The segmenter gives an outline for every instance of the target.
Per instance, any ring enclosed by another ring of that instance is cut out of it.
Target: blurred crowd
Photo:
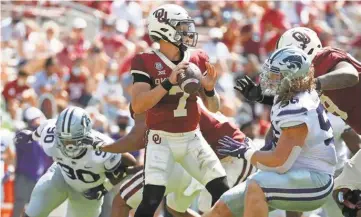
[[[18,129],[31,128],[36,115],[33,108],[39,108],[47,118],[55,118],[59,112],[70,105],[76,105],[84,108],[90,113],[96,130],[109,134],[114,140],[121,137],[132,127],[132,120],[128,110],[132,85],[132,78],[129,72],[132,58],[137,53],[146,51],[159,47],[148,38],[146,27],[146,16],[152,8],[164,2],[160,1],[74,1],[69,4],[54,0],[22,1],[1,2],[3,8],[1,20],[1,138],[1,162],[6,164],[9,172],[2,177],[4,183],[20,176],[23,161],[15,160],[16,155],[30,155],[39,156],[38,151],[23,152],[21,147],[13,147],[11,138]],[[256,81],[262,62],[274,49],[278,39],[285,30],[295,26],[306,26],[316,31],[325,46],[339,47],[350,52],[356,59],[361,59],[361,8],[361,2],[351,1],[283,1],[279,2],[227,1],[172,1],[184,6],[195,20],[200,35],[197,47],[204,49],[210,58],[210,62],[215,65],[219,76],[217,90],[221,97],[221,112],[235,121],[246,135],[261,143],[269,125],[269,107],[248,102],[235,92],[233,88],[236,79],[246,74]],[[66,14],[71,9],[77,11],[77,8],[92,11],[86,17]],[[134,154],[142,165],[142,152]],[[39,163],[32,166],[44,167],[50,163]],[[67,21],[59,19],[65,15]],[[36,181],[38,175],[30,178]],[[36,149],[35,145],[27,148]],[[89,22],[93,20],[100,22]]]

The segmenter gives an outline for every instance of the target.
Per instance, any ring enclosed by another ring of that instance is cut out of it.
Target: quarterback
[[[222,146],[218,148],[218,153],[244,158],[261,170],[254,174],[244,182],[227,191],[205,216],[214,217],[240,216],[255,217],[268,217],[268,212],[277,209],[295,211],[310,211],[321,207],[325,202],[332,191],[333,185],[333,178],[336,162],[335,148],[333,142],[333,134],[331,126],[317,93],[313,88],[313,72],[310,59],[302,50],[294,47],[288,47],[275,51],[263,65],[261,77],[261,84],[264,91],[275,95],[274,103],[271,110],[272,129],[274,134],[274,147],[267,151],[258,151],[251,148],[246,140],[240,143],[235,141],[231,138],[220,139]]]
[[[176,163],[169,177],[165,193],[167,196],[167,208],[173,216],[198,216],[188,208],[193,201],[195,197],[201,193],[199,200],[199,209],[204,212],[210,209],[212,200],[209,194],[200,183],[193,178],[177,163]],[[230,122],[226,117],[219,113],[211,113],[200,103],[201,110],[200,123],[200,130],[205,139],[214,151],[219,144],[218,140],[225,136],[229,136],[238,141],[241,142],[245,139],[245,135],[239,130],[237,126]],[[145,147],[143,139],[147,129],[145,125],[145,114],[134,114],[130,106],[131,114],[135,121],[135,124],[131,131],[125,136],[111,144],[99,143],[93,143],[92,148],[95,150],[99,150],[107,152],[120,153],[128,152],[138,150]],[[143,171],[140,172],[121,184],[119,193],[115,198],[113,202],[113,216],[122,217],[127,217],[129,213],[130,209],[137,208],[141,201],[144,183],[142,175]],[[255,172],[256,168],[243,159],[218,155],[221,162],[226,171],[227,179],[229,186],[234,186],[244,181],[249,176]]]
[[[131,102],[134,112],[138,114],[146,112],[146,123],[148,130],[146,134],[146,157],[145,162],[143,199],[136,212],[134,217],[153,217],[155,211],[163,198],[170,173],[177,162],[193,177],[206,187],[211,194],[213,203],[228,189],[226,174],[219,160],[202,136],[197,127],[200,119],[200,110],[197,101],[197,95],[201,97],[204,103],[213,113],[219,109],[219,98],[214,89],[217,78],[217,74],[213,66],[208,63],[208,57],[203,51],[187,49],[196,46],[198,35],[195,29],[194,21],[182,7],[172,4],[166,4],[160,6],[151,12],[148,18],[148,31],[152,40],[159,43],[160,49],[145,53],[137,54],[132,61],[131,70],[133,78],[132,98]],[[177,76],[188,68],[190,62],[198,66],[202,74],[200,81],[202,87],[198,94],[186,94],[177,84]]]
[[[114,154],[97,151],[88,150],[86,144],[94,141],[101,141],[107,143],[113,142],[110,138],[92,129],[92,123],[88,114],[83,109],[76,107],[70,107],[61,112],[57,120],[51,119],[42,124],[33,132],[27,130],[21,131],[15,136],[15,142],[35,140],[39,141],[43,148],[46,154],[53,157],[54,163],[44,175],[38,181],[32,193],[30,201],[25,211],[25,217],[47,217],[54,209],[60,205],[67,199],[69,199],[67,211],[67,216],[79,217],[77,216],[98,217],[101,211],[101,207],[104,195],[123,179],[127,167],[135,165],[135,159],[129,154]]]

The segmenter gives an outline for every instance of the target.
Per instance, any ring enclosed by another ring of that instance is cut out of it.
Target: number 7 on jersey
[[[189,96],[189,94],[182,91],[180,87],[178,86],[174,86],[170,89],[169,94],[170,95],[176,95],[178,93],[182,93],[184,94],[180,97],[177,108],[173,111],[174,113],[174,117],[182,117],[187,116],[187,111],[186,107],[187,99]]]

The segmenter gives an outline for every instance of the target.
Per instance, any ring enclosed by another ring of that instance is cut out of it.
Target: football
[[[191,63],[190,61],[189,66],[183,73],[178,74],[177,81],[180,88],[185,92],[189,94],[191,94],[195,93],[200,89],[201,85],[200,81],[202,74],[198,66],[193,63]]]

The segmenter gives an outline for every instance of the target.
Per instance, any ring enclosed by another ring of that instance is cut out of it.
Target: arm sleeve
[[[317,54],[313,61],[315,72],[315,77],[317,77],[326,74],[332,70],[339,62],[346,61],[353,65],[359,71],[361,71],[361,64],[354,60],[354,58],[344,51],[341,50],[336,48],[326,47],[321,52]]]
[[[280,128],[285,128],[292,127],[303,124],[304,122],[307,126],[309,124],[307,113],[304,113],[296,116],[288,117],[279,121],[279,124]]]
[[[41,134],[45,127],[47,126],[50,121],[51,120],[46,120],[48,121],[45,121],[34,131],[32,135],[32,139],[36,141],[39,141],[41,137]]]
[[[143,59],[140,54],[138,54],[132,59],[131,66],[131,73],[133,77],[133,83],[139,82],[143,82],[151,84],[152,82],[150,76],[146,71],[145,67],[144,66],[145,64]]]
[[[134,73],[133,75],[132,73],[133,79],[133,84],[137,82],[143,82],[147,83],[151,85],[152,83],[151,79],[148,77],[142,74],[140,74]]]

